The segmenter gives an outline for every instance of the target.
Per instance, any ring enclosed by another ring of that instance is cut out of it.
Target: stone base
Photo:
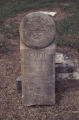
[[[16,80],[16,82],[18,93],[21,93],[22,91],[22,79],[20,75]]]
[[[60,53],[56,53],[56,61],[55,59],[56,63],[55,67],[56,71],[56,81],[60,81],[61,82],[63,80],[75,80],[73,79],[78,80],[79,80],[79,67],[77,59],[73,59],[71,55],[62,54]]]
[[[21,48],[23,44],[23,48],[19,49],[21,50],[21,66],[22,82],[22,103],[24,106],[41,105],[54,105],[55,103],[55,53],[56,47],[55,43],[54,43],[47,47],[43,49],[33,49],[26,47],[22,42],[21,44]]]

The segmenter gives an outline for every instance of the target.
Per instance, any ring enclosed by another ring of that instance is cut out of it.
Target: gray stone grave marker
[[[52,18],[49,16],[45,14],[37,12],[33,12],[25,16],[22,21],[20,25],[20,42],[21,60],[21,65],[22,83],[22,102],[24,106],[39,105],[54,105],[55,103],[55,54],[56,48],[55,37],[56,33],[55,24]]]

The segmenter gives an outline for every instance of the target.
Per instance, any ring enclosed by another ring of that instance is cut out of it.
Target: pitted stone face
[[[55,25],[53,19],[49,16],[42,13],[36,12],[32,13],[31,13],[25,16],[21,23],[20,27],[20,31],[21,39],[25,45],[31,48],[44,48],[48,46],[52,43],[53,43],[53,42],[55,38],[56,31],[55,29]]]

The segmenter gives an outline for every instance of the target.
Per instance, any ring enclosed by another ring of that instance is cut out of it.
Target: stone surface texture
[[[55,71],[56,75],[56,81],[60,81],[61,82],[65,80],[67,81],[68,80],[79,80],[79,65],[77,59],[75,59],[70,55],[60,53],[56,53],[55,65],[56,63],[55,67],[56,73]]]
[[[38,12],[33,12],[35,13],[31,13],[25,16],[21,23],[20,27],[21,33],[21,39],[24,43],[26,46],[33,48],[43,48],[49,46],[55,39],[56,30],[55,29],[55,24],[52,18],[45,14]]]
[[[37,12],[35,13],[31,13],[24,17],[24,18],[21,23],[20,28],[20,35],[21,39],[20,42],[21,60],[21,64],[22,82],[22,101],[24,106],[39,105],[51,105],[55,104],[55,53],[56,49],[55,38],[55,26],[54,22],[50,16]]]

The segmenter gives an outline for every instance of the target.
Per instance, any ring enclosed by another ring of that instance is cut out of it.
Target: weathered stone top
[[[35,12],[31,13],[25,16],[22,21],[20,25],[20,31],[21,39],[26,46],[33,48],[43,48],[49,46],[54,41],[56,32],[55,28],[55,24],[52,18],[48,15],[38,12]]]

